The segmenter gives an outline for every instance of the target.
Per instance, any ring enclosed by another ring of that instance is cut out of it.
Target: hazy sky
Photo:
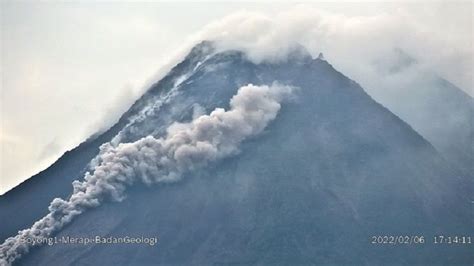
[[[30,176],[47,167],[65,151],[74,147],[91,134],[112,125],[154,78],[158,70],[176,49],[189,41],[189,37],[211,22],[240,10],[255,11],[271,15],[295,5],[291,3],[257,3],[243,2],[237,3],[173,2],[150,3],[142,2],[95,2],[91,1],[71,2],[29,2],[1,1],[1,72],[0,193],[4,192]],[[472,48],[472,3],[417,2],[413,3],[357,3],[349,2],[344,4],[310,3],[304,4],[323,10],[347,16],[370,16],[402,10],[423,27],[439,33],[447,39],[457,40]]]

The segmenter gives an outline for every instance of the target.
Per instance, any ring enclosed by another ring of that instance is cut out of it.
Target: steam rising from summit
[[[453,36],[447,39],[445,33],[424,27],[411,16],[402,12],[385,13],[369,16],[348,16],[301,5],[271,15],[257,12],[238,12],[209,24],[192,38],[183,50],[183,54],[201,40],[211,40],[216,42],[217,47],[221,50],[235,49],[245,52],[250,60],[257,64],[263,61],[285,61],[291,54],[296,45],[302,45],[315,57],[322,51],[328,60],[344,73],[362,83],[363,87],[369,90],[379,87],[399,87],[414,79],[425,71],[434,71],[472,95],[472,72],[473,72],[472,36]],[[404,78],[397,77],[395,82],[392,76],[380,67],[398,67],[399,50],[417,60],[415,64],[405,68]]]

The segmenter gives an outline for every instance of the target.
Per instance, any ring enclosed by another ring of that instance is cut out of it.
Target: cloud
[[[259,12],[238,12],[215,22],[211,23],[193,37],[192,45],[201,40],[212,40],[216,41],[220,50],[237,49],[245,52],[253,62],[258,63],[265,61],[275,62],[285,60],[296,44],[300,44],[306,47],[314,57],[322,51],[328,60],[343,72],[364,85],[375,86],[378,80],[384,78],[377,69],[377,62],[395,56],[396,51],[401,51],[416,59],[419,69],[428,69],[437,73],[464,89],[471,94],[473,65],[472,42],[472,32],[450,36],[446,30],[432,26],[427,28],[425,24],[420,24],[414,15],[402,9],[395,10],[391,13],[380,13],[376,15],[356,16],[348,16],[324,11],[303,5],[274,14],[267,14]]]
[[[73,193],[68,200],[56,198],[51,203],[49,207],[49,214],[33,224],[31,228],[20,231],[18,235],[7,239],[0,247],[0,264],[9,264],[27,252],[33,244],[23,241],[29,238],[45,238],[58,231],[66,224],[89,208],[98,206],[105,200],[109,199],[119,201],[124,200],[126,188],[136,182],[142,182],[148,184],[154,184],[164,182],[176,182],[180,180],[185,172],[203,167],[222,158],[236,154],[240,143],[246,139],[261,133],[270,122],[275,119],[281,107],[281,102],[291,94],[293,88],[276,84],[269,86],[255,86],[251,84],[240,88],[235,96],[230,100],[230,109],[227,111],[221,108],[217,108],[208,115],[202,115],[187,123],[174,123],[168,128],[166,136],[158,139],[151,136],[145,137],[133,143],[122,143],[115,147],[108,143],[101,146],[100,152],[97,159],[97,166],[90,172],[85,175],[84,181],[73,181]]]

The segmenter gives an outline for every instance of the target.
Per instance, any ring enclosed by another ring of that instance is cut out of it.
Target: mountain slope
[[[8,237],[17,233],[17,231],[28,227],[39,218],[47,214],[47,208],[50,202],[56,197],[65,198],[72,192],[71,181],[83,178],[84,174],[88,169],[89,162],[98,154],[100,145],[110,141],[121,131],[126,131],[128,125],[132,124],[130,121],[132,117],[136,117],[143,108],[167,92],[166,89],[172,88],[174,80],[178,79],[183,73],[187,73],[197,64],[197,60],[203,60],[204,56],[208,53],[206,42],[204,44],[194,49],[184,61],[172,69],[170,73],[156,84],[151,87],[120,119],[115,125],[105,132],[97,136],[93,136],[72,150],[67,152],[53,164],[45,170],[26,180],[18,186],[9,191],[0,197],[0,217],[2,221],[2,230],[0,230],[0,242],[2,242]],[[19,210],[29,210],[25,212],[18,213]]]
[[[466,174],[472,176],[474,172],[474,148],[473,144],[474,136],[474,100],[462,90],[433,72],[423,69],[417,61],[398,49],[393,56],[395,62],[381,62],[375,65],[376,72],[387,80],[392,80],[396,85],[392,85],[368,88],[368,93],[378,101],[404,120],[436,147],[447,160]]]
[[[416,89],[401,88],[395,91],[390,91],[379,99],[391,110],[396,113],[411,125],[424,136],[451,162],[457,167],[464,170],[467,173],[474,173],[474,154],[473,150],[474,130],[473,126],[474,110],[474,103],[472,98],[454,85],[443,79],[436,76],[425,76],[421,84],[417,84]],[[392,102],[395,98],[404,100],[396,103]]]
[[[431,238],[436,234],[472,235],[472,182],[450,166],[430,144],[405,123],[367,95],[361,87],[338,72],[324,60],[314,60],[300,48],[284,62],[253,64],[239,51],[214,53],[211,44],[204,43],[194,49],[183,62],[139,100],[123,117],[124,125],[111,143],[131,142],[147,135],[161,136],[173,121],[189,121],[195,113],[208,112],[217,107],[228,108],[229,100],[239,87],[248,84],[271,84],[275,81],[297,87],[294,101],[284,104],[278,116],[263,134],[244,143],[240,154],[205,169],[189,173],[182,182],[151,187],[139,185],[130,189],[126,200],[121,203],[109,203],[83,213],[56,236],[88,236],[103,235],[126,236],[160,236],[160,243],[152,248],[139,245],[59,245],[36,248],[19,261],[19,265],[149,264],[183,265],[234,264],[363,264],[378,265],[382,263],[409,264],[421,263],[438,264],[471,264],[474,258],[467,245],[451,247],[433,245]],[[371,237],[380,235],[424,235],[427,242],[423,245],[405,245],[395,246],[371,244]]]

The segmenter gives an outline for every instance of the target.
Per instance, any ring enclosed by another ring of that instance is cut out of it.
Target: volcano
[[[155,84],[106,132],[92,137],[73,150],[69,151],[47,169],[2,196],[0,200],[1,240],[6,240],[48,214],[48,205],[56,197],[68,199],[73,190],[70,182],[84,179],[84,174],[96,167],[100,146],[105,144],[114,147],[127,143],[134,143],[148,136],[160,138],[169,133],[169,128],[178,123],[184,124],[217,108],[231,109],[230,100],[244,85],[269,86],[276,84],[293,88],[290,100],[282,102],[277,116],[257,135],[244,140],[233,155],[186,172],[180,181],[150,185],[136,182],[127,186],[124,198],[119,201],[105,199],[100,205],[86,210],[51,235],[57,237],[110,237],[121,236],[140,237],[155,236],[159,239],[156,245],[105,244],[101,243],[44,245],[33,247],[12,262],[19,265],[340,265],[422,264],[437,265],[471,265],[474,260],[471,244],[439,243],[439,237],[468,237],[474,234],[472,204],[473,180],[442,156],[428,141],[408,124],[369,96],[357,83],[339,72],[321,56],[315,59],[301,46],[296,46],[287,58],[274,62],[253,63],[244,52],[235,50],[218,50],[212,42],[204,41],[193,48],[186,57],[161,80]],[[7,265],[9,255],[1,249],[0,258]]]

